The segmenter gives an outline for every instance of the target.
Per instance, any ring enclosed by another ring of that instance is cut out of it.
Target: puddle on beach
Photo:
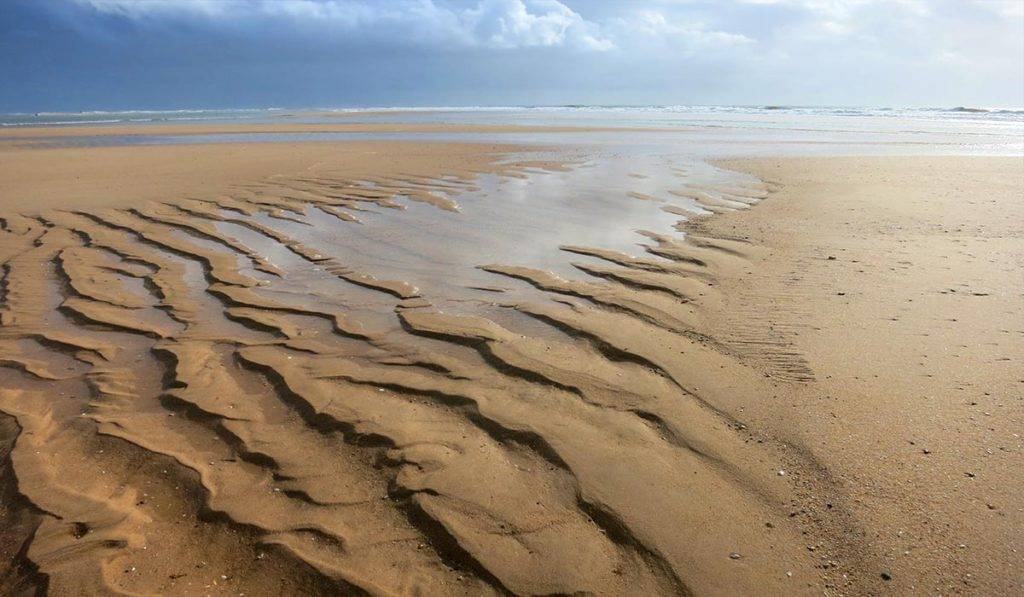
[[[711,214],[692,192],[716,194],[715,187],[733,191],[745,186],[751,195],[744,200],[759,198],[760,184],[744,175],[719,169],[698,161],[662,155],[644,155],[626,160],[596,155],[565,170],[530,169],[522,178],[485,174],[474,181],[475,189],[443,192],[458,203],[457,213],[399,196],[401,210],[373,206],[354,213],[361,223],[343,221],[320,210],[310,209],[300,223],[259,216],[265,224],[276,226],[290,237],[319,248],[355,270],[381,278],[401,280],[417,287],[429,301],[468,300],[494,301],[496,292],[520,299],[527,284],[479,268],[493,264],[545,270],[568,280],[591,278],[572,264],[601,263],[598,257],[565,251],[562,247],[594,248],[637,256],[654,242],[641,231],[681,238],[674,226],[688,215]],[[295,256],[279,250],[270,260],[290,272],[295,268]]]

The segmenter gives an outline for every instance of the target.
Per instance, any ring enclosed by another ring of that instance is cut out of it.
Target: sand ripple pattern
[[[321,175],[262,181],[223,196],[91,211],[56,211],[32,216],[3,216],[0,363],[0,430],[4,503],[13,505],[1,514],[16,565],[3,581],[10,591],[42,588],[54,594],[723,594],[803,591],[816,574],[803,556],[800,531],[785,514],[790,489],[775,474],[774,456],[717,406],[737,392],[769,391],[759,372],[738,367],[727,348],[699,331],[700,309],[715,298],[714,263],[743,257],[744,243],[646,232],[642,257],[593,246],[563,245],[581,279],[511,262],[477,264],[496,284],[474,291],[495,296],[489,304],[461,309],[385,272],[361,271],[342,255],[295,235],[317,213],[358,228],[366,214],[403,210],[413,202],[457,213],[459,194],[475,188],[475,174],[418,173],[354,180]],[[664,210],[683,213],[747,208],[767,193],[763,185],[747,182],[679,189]],[[537,167],[526,163],[500,165],[498,176],[528,178]]]

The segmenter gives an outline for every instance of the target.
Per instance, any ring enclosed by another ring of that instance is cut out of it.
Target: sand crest
[[[791,173],[758,178],[695,162],[664,179],[617,176],[626,186],[610,194],[593,160],[554,165],[531,148],[491,145],[369,142],[91,148],[6,148],[0,244],[3,272],[0,346],[0,437],[4,451],[1,548],[12,563],[2,581],[11,591],[42,587],[54,593],[390,594],[791,594],[877,590],[885,560],[886,543],[863,536],[894,514],[862,506],[841,476],[850,473],[778,404],[842,389],[821,381],[838,356],[824,349],[839,331],[808,345],[763,331],[764,311],[741,312],[734,297],[751,296],[747,272],[783,250],[776,239],[714,226],[763,226],[758,205],[804,184]],[[822,304],[803,297],[791,306],[775,292],[772,305],[790,314]],[[615,234],[624,221],[666,226]],[[686,237],[671,230],[680,213],[692,217]],[[779,280],[764,266],[765,289]]]

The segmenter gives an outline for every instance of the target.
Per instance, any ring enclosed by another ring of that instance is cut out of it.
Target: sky
[[[792,105],[1024,107],[1024,0],[157,0],[0,0],[0,112],[28,112],[145,109],[602,104],[606,105]]]

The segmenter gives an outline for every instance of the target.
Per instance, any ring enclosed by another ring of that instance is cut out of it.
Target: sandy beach
[[[1024,319],[1023,159],[1016,157],[819,157],[700,160],[625,149],[388,140],[65,147],[7,139],[0,146],[0,323],[0,593],[265,594],[1013,594],[1024,590],[1022,470]],[[3,137],[40,138],[155,134],[150,126],[4,129]],[[175,125],[179,134],[309,132],[244,125]],[[445,131],[443,124],[402,130]]]
[[[757,247],[750,261],[723,268],[718,275],[726,298],[721,313],[709,317],[711,334],[739,350],[746,362],[774,376],[796,371],[814,380],[794,387],[780,384],[772,399],[739,405],[750,423],[809,453],[826,474],[801,478],[802,491],[815,506],[811,513],[875,568],[890,573],[893,594],[1015,594],[1022,590],[1024,503],[1020,495],[1024,378],[1019,364],[1024,360],[1024,243],[1019,222],[1024,221],[1024,160],[1016,158],[960,157],[861,157],[730,161],[723,163],[779,185],[779,190],[752,210],[701,220],[693,226],[696,233],[742,239]],[[816,545],[815,555],[828,562],[841,544]]]

